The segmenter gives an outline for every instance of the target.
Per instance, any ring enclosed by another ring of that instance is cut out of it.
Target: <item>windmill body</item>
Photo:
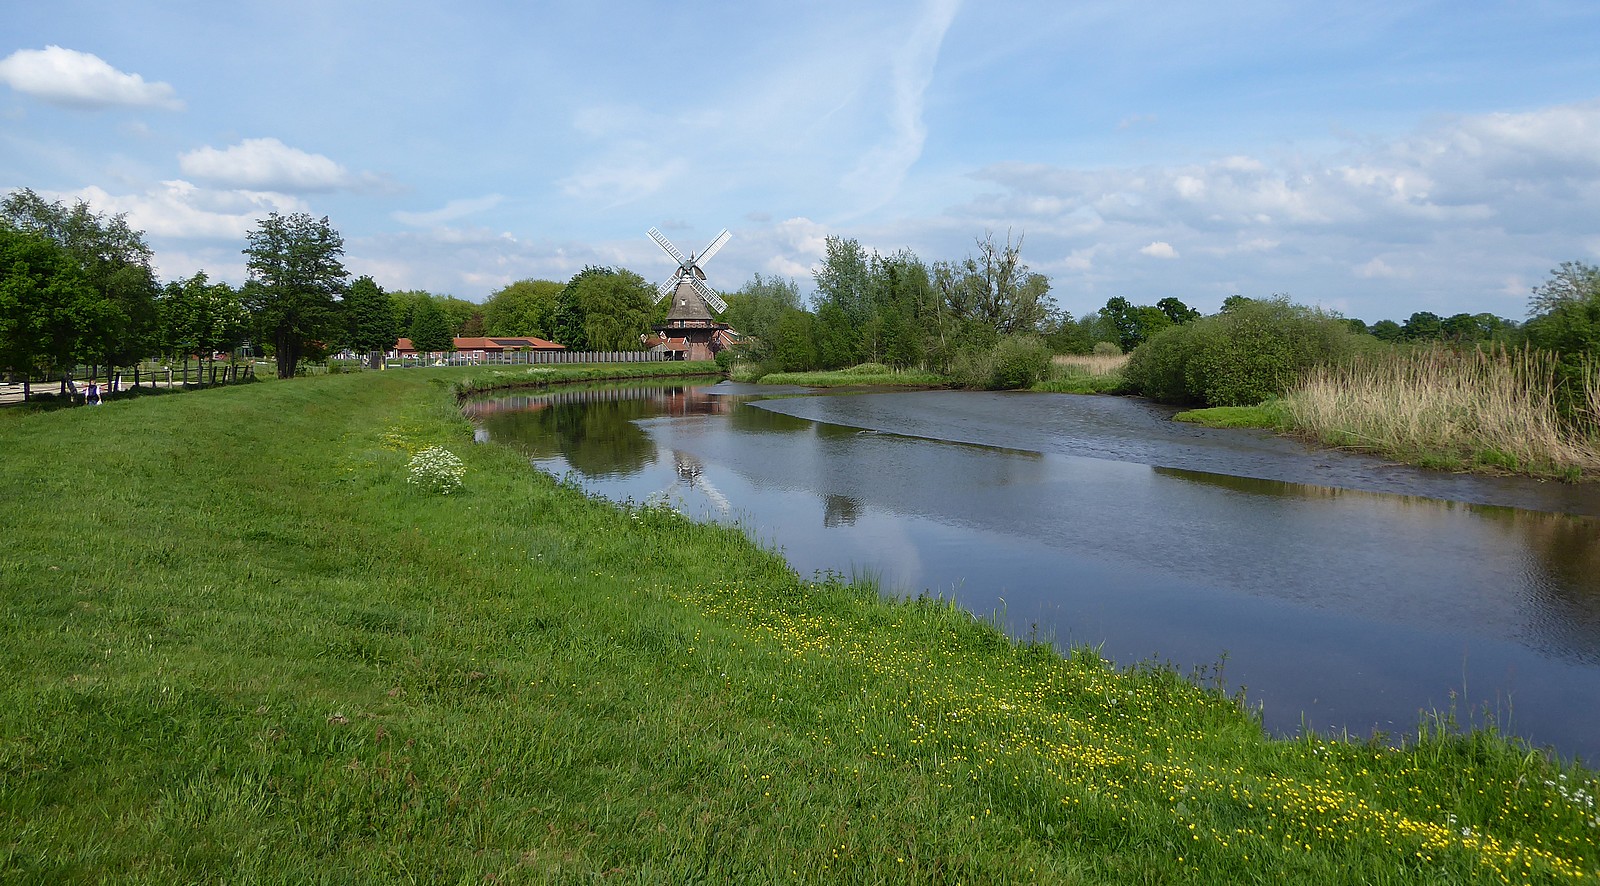
[[[731,235],[725,230],[701,253],[685,256],[656,229],[652,227],[647,234],[679,264],[672,275],[658,287],[657,303],[669,296],[672,300],[665,322],[652,328],[658,333],[654,347],[676,360],[712,360],[717,352],[730,345],[735,335],[727,324],[716,322],[713,312],[724,312],[728,306],[706,283],[702,265],[725,244]]]

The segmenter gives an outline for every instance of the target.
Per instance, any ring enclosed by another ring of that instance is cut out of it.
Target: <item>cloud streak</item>
[[[901,187],[909,171],[921,156],[927,135],[923,120],[924,98],[932,79],[942,44],[959,8],[959,0],[929,0],[909,37],[894,53],[889,78],[889,98],[887,116],[890,126],[887,138],[867,151],[855,168],[845,175],[842,182],[846,191],[862,196],[858,212],[870,211],[890,201]]]

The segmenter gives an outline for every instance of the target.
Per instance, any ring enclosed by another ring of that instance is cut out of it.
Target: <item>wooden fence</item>
[[[163,389],[198,387],[233,383],[254,378],[254,364],[247,362],[196,362],[172,365],[145,364],[108,370],[98,367],[78,366],[67,372],[46,378],[18,378],[8,382],[0,392],[0,400],[8,402],[24,400],[44,394],[84,401],[90,382],[98,380],[101,397],[109,397],[121,392],[155,388]]]

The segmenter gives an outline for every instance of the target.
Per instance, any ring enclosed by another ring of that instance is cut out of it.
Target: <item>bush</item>
[[[1022,389],[1031,387],[1049,374],[1052,354],[1041,337],[1029,335],[1009,336],[1001,340],[996,347],[990,387],[997,389]]]
[[[1036,335],[1015,335],[1002,338],[987,347],[970,344],[955,353],[951,361],[948,374],[955,385],[963,388],[996,390],[1029,388],[1039,381],[1049,377],[1052,355],[1044,339]]]
[[[1356,337],[1346,324],[1314,308],[1290,303],[1285,297],[1258,300],[1240,300],[1223,313],[1159,332],[1135,351],[1125,372],[1131,385],[1142,394],[1162,402],[1195,403],[1211,406],[1253,405],[1283,394],[1310,368],[1344,361],[1356,353]]]
[[[1102,341],[1094,344],[1092,351],[1093,356],[1119,356],[1124,353],[1120,346],[1114,343],[1107,341]]]
[[[1188,385],[1187,366],[1193,350],[1192,334],[1197,324],[1167,327],[1134,350],[1123,370],[1123,375],[1127,385],[1142,395],[1164,403],[1190,403],[1199,401],[1190,391]]]

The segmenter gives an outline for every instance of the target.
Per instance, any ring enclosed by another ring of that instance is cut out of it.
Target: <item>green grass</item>
[[[877,363],[867,363],[844,369],[827,371],[770,373],[758,379],[761,384],[775,384],[811,387],[894,386],[917,387],[943,387],[951,384],[948,377],[935,373],[912,369],[899,370]]]
[[[506,367],[471,367],[456,371],[452,383],[456,392],[462,396],[496,390],[518,387],[539,386],[569,382],[608,379],[702,377],[723,375],[722,371],[713,361],[599,364],[564,364]]]
[[[1289,418],[1280,401],[1270,401],[1255,406],[1214,407],[1182,411],[1173,416],[1173,420],[1217,428],[1258,428],[1282,431],[1289,430]]]
[[[1270,741],[1238,703],[1157,668],[1118,671],[1087,649],[1063,658],[1043,646],[1011,643],[993,628],[937,600],[885,602],[869,587],[803,580],[734,530],[691,523],[667,509],[611,507],[532,471],[512,450],[475,444],[455,405],[455,384],[473,369],[347,374],[201,391],[19,417],[0,424],[0,664],[0,882],[462,882],[1345,883],[1592,882],[1600,873],[1595,777],[1483,733],[1421,730],[1402,751],[1322,738]],[[461,492],[428,496],[405,482],[410,455],[433,444],[450,448],[468,467]]]

